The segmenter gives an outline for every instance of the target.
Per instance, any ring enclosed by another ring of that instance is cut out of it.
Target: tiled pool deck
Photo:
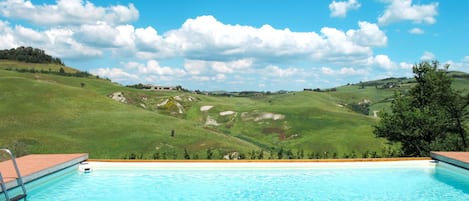
[[[16,158],[16,159],[21,175],[23,178],[24,183],[26,183],[33,180],[79,163],[88,159],[88,154],[34,154]],[[11,160],[0,162],[0,171],[2,174],[7,187],[9,189],[17,186],[17,176],[13,164]],[[1,193],[1,187],[0,190]]]
[[[469,170],[469,152],[431,152],[431,158],[451,164],[457,166],[464,168]]]

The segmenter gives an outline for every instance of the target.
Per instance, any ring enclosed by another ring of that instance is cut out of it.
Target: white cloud
[[[362,46],[367,46],[374,47],[385,46],[387,43],[387,37],[384,32],[380,30],[378,26],[375,24],[364,21],[361,21],[357,24],[359,24],[360,29],[356,30],[350,30],[346,32],[347,36],[358,44]]]
[[[386,35],[374,24],[366,22],[359,22],[359,29],[345,32],[334,28],[326,27],[321,29],[320,34],[313,32],[293,32],[288,29],[280,30],[267,25],[257,28],[249,26],[233,25],[226,25],[218,21],[212,16],[201,16],[194,19],[190,19],[185,22],[180,29],[170,31],[164,34],[163,41],[163,48],[158,48],[159,54],[171,57],[180,56],[192,60],[216,60],[216,61],[244,59],[250,57],[254,57],[258,62],[267,61],[284,61],[295,60],[299,58],[309,58],[319,61],[327,61],[350,62],[360,58],[367,58],[371,53],[371,47],[380,46],[384,46],[387,41]]]
[[[194,82],[203,81],[220,81],[235,85],[257,86],[257,76],[264,76],[268,81],[277,80],[281,83],[295,82],[304,83],[314,75],[300,67],[287,67],[307,64],[311,62],[335,66],[358,66],[362,65],[367,69],[351,68],[322,68],[323,75],[367,75],[371,64],[388,69],[393,64],[387,56],[373,55],[373,48],[387,46],[387,37],[377,24],[360,21],[356,29],[342,30],[331,27],[324,27],[318,32],[295,32],[289,29],[277,29],[269,25],[259,27],[225,24],[210,16],[200,16],[193,19],[187,19],[180,28],[161,33],[151,26],[145,28],[135,27],[128,23],[138,18],[138,12],[132,5],[122,6],[99,7],[89,2],[73,0],[68,1],[62,0],[54,4],[33,5],[30,1],[11,0],[0,3],[0,14],[7,18],[22,19],[45,26],[38,29],[17,25],[13,27],[7,22],[0,21],[0,47],[9,48],[20,46],[32,46],[44,49],[50,54],[65,59],[86,59],[110,55],[125,62],[121,63],[123,68],[98,68],[90,72],[121,82],[161,82],[178,84],[181,80]],[[47,8],[52,15],[46,17],[49,22],[35,22],[35,15],[43,14]],[[177,68],[173,66],[164,66],[165,61],[184,61],[183,68]],[[78,11],[82,8],[88,8],[96,13],[68,13],[73,7]],[[31,16],[17,17],[19,12],[31,12]],[[295,77],[297,81],[281,79]],[[20,9],[12,11],[6,7]],[[128,62],[134,59],[139,62]],[[66,18],[54,19],[59,16]],[[352,3],[357,1],[347,1]]]
[[[338,74],[345,75],[364,75],[369,73],[366,70],[362,69],[356,69],[352,68],[348,67],[350,68],[341,68],[338,72],[340,73]]]
[[[455,61],[449,60],[441,64],[448,64],[450,65],[449,69],[451,70],[462,71],[468,73],[469,73],[469,56],[466,56],[459,61]]]
[[[435,17],[438,13],[437,11],[438,3],[434,3],[422,5],[418,5],[412,4],[412,0],[390,0],[390,5],[386,9],[383,14],[378,19],[378,23],[381,25],[387,25],[395,22],[402,21],[411,21],[415,23],[419,23],[434,24],[436,21]]]
[[[218,81],[222,81],[226,80],[226,76],[223,74],[217,74],[214,78],[214,80]]]
[[[107,7],[98,7],[89,1],[77,0],[57,0],[55,4],[32,5],[31,1],[17,0],[7,0],[0,3],[0,14],[6,17],[26,20],[37,25],[46,25],[48,26],[61,25],[65,26],[70,25],[93,24],[99,21],[104,21],[110,24],[125,24],[137,20],[139,16],[138,10],[131,4],[124,6],[120,5]]]
[[[408,70],[413,68],[414,64],[409,63],[405,62],[400,62],[399,65],[401,69],[403,69]]]
[[[0,48],[3,49],[7,49],[12,48],[18,46],[16,41],[15,40],[14,34],[12,28],[10,27],[8,22],[5,22],[0,20]]]
[[[150,60],[145,63],[131,62],[121,63],[122,67],[110,68],[102,68],[94,69],[90,71],[93,74],[103,77],[109,78],[114,81],[122,83],[149,83],[168,84],[172,85],[179,84],[181,80],[186,79],[188,74],[185,70],[171,67],[167,66],[161,66],[158,61],[154,60]],[[224,79],[220,74],[215,78],[220,79]]]
[[[242,72],[249,69],[251,66],[253,62],[252,59],[240,59],[240,60],[225,62],[207,62],[208,65],[215,71],[221,73],[225,73]]]
[[[351,63],[368,58],[373,53],[371,48],[386,45],[387,37],[376,24],[365,22],[358,22],[359,29],[351,29],[345,32],[334,28],[327,27],[321,28],[320,33],[312,32],[294,32],[288,29],[276,29],[267,24],[259,28],[250,26],[223,24],[212,16],[201,16],[194,19],[188,19],[179,29],[171,30],[161,35],[152,27],[136,28],[132,25],[116,23],[120,20],[105,20],[106,16],[113,16],[125,8],[134,8],[130,6],[98,7],[91,3],[73,0],[67,1],[57,1],[57,5],[33,5],[30,1],[10,0],[2,3],[6,8],[19,7],[19,11],[9,11],[3,7],[2,14],[14,18],[16,13],[26,9],[31,9],[31,16],[45,9],[57,9],[50,12],[54,15],[62,15],[72,8],[80,9],[85,8],[98,12],[85,17],[95,19],[97,14],[102,17],[101,21],[80,19],[74,24],[49,23],[52,27],[43,31],[37,31],[23,27],[21,40],[13,35],[8,35],[9,39],[5,43],[12,45],[30,45],[45,49],[62,59],[95,57],[109,53],[116,56],[136,57],[144,60],[181,58],[185,60],[198,60],[205,61],[211,70],[221,73],[231,73],[243,70],[248,66],[265,65],[274,62],[293,62],[299,59],[304,59],[322,62]]]
[[[361,46],[357,44],[352,40],[342,31],[332,28],[325,27],[320,30],[322,34],[325,39],[325,45],[318,50],[312,52],[314,60],[332,62],[342,63],[352,62],[368,57],[371,53],[371,47]]]
[[[41,42],[45,40],[46,39],[44,34],[42,33],[40,33],[32,29],[31,29],[19,25],[15,26],[15,31],[16,37],[17,37],[24,41],[35,42]]]
[[[204,73],[214,73],[212,72],[221,73],[246,73],[252,67],[253,61],[251,58],[246,59],[241,59],[233,61],[216,61],[194,60],[186,60],[184,66],[185,70],[190,74],[194,75],[198,75]]]
[[[88,24],[84,24],[77,30],[73,32],[74,37],[81,42],[98,47],[108,48],[109,47],[117,47],[116,40],[116,36],[119,35],[119,31],[114,27],[102,22],[92,25]]]
[[[299,76],[304,75],[305,72],[303,70],[296,68],[289,67],[284,69],[277,66],[272,65],[268,65],[270,66],[265,67],[263,71],[264,71],[266,75],[273,77],[278,77],[282,78],[286,77]]]
[[[207,67],[206,62],[201,60],[186,60],[184,64],[184,68],[189,74],[194,75],[199,75],[206,72]]]
[[[155,60],[150,60],[145,64],[143,64],[135,62],[129,62],[123,65],[127,68],[130,69],[137,69],[139,74],[142,75],[151,75],[168,76],[181,77],[185,75],[186,75],[186,71],[182,70],[183,69],[174,68],[166,66],[160,66],[159,62]]]
[[[464,62],[468,62],[469,64],[469,56],[465,56],[463,59]]]
[[[334,17],[346,17],[347,12],[350,10],[354,10],[358,9],[361,5],[357,0],[339,1],[336,2],[335,0],[330,4],[329,3],[329,8],[331,12],[331,16]]]
[[[217,75],[209,76],[193,76],[192,75],[191,80],[198,82],[203,82],[214,81],[221,82],[226,80],[227,79],[225,75],[223,74],[215,74]]]
[[[192,76],[192,78],[191,76],[192,80],[200,82],[204,82],[209,81],[212,79],[208,76]]]
[[[165,34],[165,44],[172,55],[181,55],[189,59],[220,60],[226,58],[231,60],[238,59],[252,55],[259,57],[289,57],[293,55],[303,54],[307,54],[320,45],[322,39],[317,33],[302,33],[292,32],[288,29],[282,30],[275,29],[269,25],[265,25],[260,28],[255,28],[250,26],[232,25],[226,25],[218,21],[212,16],[201,16],[194,19],[189,19],[184,23],[180,29],[170,31]]]
[[[422,29],[418,28],[411,28],[413,29],[409,30],[409,33],[418,35],[423,34],[424,34],[424,31]]]
[[[77,59],[83,59],[100,56],[103,54],[102,50],[97,48],[86,45],[76,41],[73,37],[73,32],[71,29],[63,28],[55,28],[43,32],[47,37],[48,40],[45,42],[44,46],[40,47],[50,52],[51,55],[62,58]],[[23,42],[23,44],[27,44],[29,42]]]
[[[134,80],[138,80],[138,76],[133,74],[128,73],[124,71],[120,68],[100,68],[92,70],[89,72],[95,75],[100,75],[98,76],[108,78],[110,79],[117,82],[122,81]]]
[[[369,60],[369,64],[372,65],[376,65],[380,67],[385,69],[390,70],[396,67],[395,63],[391,61],[391,60],[387,55],[383,55],[379,54],[381,55],[376,55],[375,57],[371,57]]]
[[[321,70],[322,73],[328,75],[334,75],[335,73],[335,72],[332,68],[326,67],[322,67]]]
[[[364,75],[368,74],[368,71],[363,69],[356,69],[348,67],[342,68],[338,70],[333,70],[332,68],[326,67],[321,67],[321,72],[326,75],[344,75],[348,76],[353,75]]]
[[[436,57],[435,56],[432,52],[425,51],[421,57],[420,58],[421,61],[428,61],[435,60]]]
[[[7,22],[0,21],[0,48],[4,49],[13,48],[20,46],[32,46],[46,50],[47,53],[59,58],[75,59],[79,58],[82,59],[99,56],[103,54],[103,52],[97,48],[85,45],[79,42],[73,38],[73,30],[66,28],[54,28],[43,31],[39,31],[18,25],[13,28],[11,28]]]
[[[159,44],[161,43],[162,37],[158,35],[158,33],[153,27],[149,26],[145,28],[139,28],[135,29],[135,43],[138,48],[143,51],[152,51],[156,50]]]

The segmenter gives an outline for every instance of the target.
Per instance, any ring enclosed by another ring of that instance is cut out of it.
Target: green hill
[[[0,128],[1,134],[0,143],[2,147],[10,147],[29,153],[58,153],[89,152],[91,158],[123,158],[142,154],[144,158],[152,158],[154,153],[162,157],[173,158],[175,152],[180,159],[185,147],[192,156],[198,154],[205,157],[206,150],[210,148],[216,148],[222,152],[258,150],[257,146],[245,142],[233,137],[209,131],[193,122],[141,109],[131,105],[117,102],[106,96],[112,92],[122,90],[131,90],[101,79],[69,77],[36,73],[21,73],[10,71],[0,70]],[[175,129],[175,137],[170,137],[171,129]],[[80,83],[85,83],[85,87],[81,87]]]
[[[2,60],[0,64],[0,146],[14,149],[18,154],[31,153],[56,153],[89,152],[91,158],[176,158],[180,159],[185,157],[205,159],[209,154],[214,158],[220,158],[227,154],[236,152],[245,158],[313,158],[391,156],[394,148],[381,139],[376,139],[372,133],[373,126],[379,119],[373,115],[387,108],[396,90],[406,91],[412,83],[411,79],[382,80],[371,83],[344,86],[328,92],[298,92],[279,94],[270,94],[256,93],[252,96],[238,97],[210,96],[177,91],[151,91],[124,87],[106,80],[93,77],[75,77],[46,73],[17,72],[11,69],[52,69],[51,64],[32,64]],[[455,85],[463,91],[469,82],[464,73],[456,73]],[[75,73],[76,69],[65,67],[67,72]],[[390,81],[398,84],[390,88]],[[369,110],[367,115],[363,114],[364,108]],[[174,130],[174,137],[170,136]]]

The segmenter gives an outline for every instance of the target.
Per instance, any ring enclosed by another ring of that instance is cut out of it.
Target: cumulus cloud
[[[194,19],[189,19],[184,23],[180,29],[170,31],[165,34],[165,45],[173,55],[180,55],[192,59],[219,60],[227,58],[231,60],[245,57],[248,55],[254,55],[257,57],[288,57],[294,55],[305,55],[309,52],[318,47],[323,40],[317,33],[304,33],[292,32],[288,29],[282,30],[275,29],[269,25],[265,25],[259,28],[249,26],[233,25],[227,25],[220,22],[212,16],[201,16]]]
[[[405,62],[401,62],[400,61],[399,66],[401,69],[406,69],[407,70],[412,69],[414,65],[410,63]]]
[[[436,57],[435,56],[432,52],[425,51],[421,57],[420,58],[421,61],[428,61],[435,60]]]
[[[15,0],[2,2],[0,13],[11,18],[21,18],[28,15],[28,20],[35,20],[33,16],[50,8],[51,16],[60,15],[59,19],[66,20],[70,18],[64,16],[74,8],[74,14],[79,16],[72,17],[77,22],[50,20],[40,20],[48,22],[51,28],[40,31],[31,30],[26,28],[21,30],[23,34],[17,36],[5,34],[5,43],[11,47],[15,45],[35,45],[42,43],[39,48],[60,47],[51,52],[64,59],[83,57],[93,57],[103,55],[107,52],[117,55],[134,56],[142,60],[182,58],[186,60],[197,60],[206,61],[212,70],[222,73],[230,73],[238,69],[237,65],[247,65],[252,66],[254,62],[258,63],[287,62],[303,59],[326,62],[348,63],[368,58],[372,53],[372,47],[386,46],[387,38],[375,23],[363,22],[358,23],[359,28],[344,31],[329,27],[322,28],[319,33],[313,32],[294,32],[288,29],[276,29],[269,25],[264,25],[258,28],[250,26],[225,24],[219,21],[212,16],[202,16],[186,20],[180,28],[160,34],[153,27],[137,28],[132,25],[119,23],[131,21],[133,13],[139,13],[132,5],[126,6],[97,7],[93,3],[74,0],[62,0],[53,5],[34,5],[29,1]],[[21,41],[18,36],[31,36],[28,41],[27,37],[22,37]],[[87,16],[87,11],[97,11]],[[8,8],[19,8],[13,12]],[[237,61],[249,63],[228,63]],[[118,20],[119,16],[128,20]],[[71,53],[65,53],[64,49],[68,49]],[[81,9],[87,10],[80,14]],[[105,20],[96,20],[98,18]]]
[[[423,34],[424,34],[424,31],[422,29],[418,28],[411,28],[413,29],[409,30],[409,33],[418,35]]]
[[[469,56],[465,56],[463,59],[463,61],[469,63]]]
[[[442,64],[449,64],[450,66],[449,65],[450,70],[454,70],[468,72],[469,66],[469,56],[466,56],[459,61],[448,60]]]
[[[37,25],[45,25],[50,26],[61,25],[65,26],[70,25],[93,24],[99,21],[104,21],[109,24],[125,24],[137,20],[139,16],[139,13],[132,3],[126,6],[119,5],[107,7],[98,7],[89,1],[77,0],[57,0],[55,4],[32,5],[31,1],[19,0],[7,0],[0,3],[0,14],[6,17],[26,20]]]
[[[255,57],[257,61],[288,60],[294,60],[300,58],[308,58],[321,61],[336,61],[345,62],[353,60],[357,57],[367,58],[371,53],[371,47],[382,46],[386,44],[387,39],[385,34],[374,24],[366,22],[359,22],[359,29],[345,32],[334,28],[326,27],[322,28],[319,34],[314,32],[293,32],[288,29],[275,29],[269,25],[265,25],[259,28],[249,26],[233,25],[227,25],[220,22],[212,16],[201,16],[194,19],[190,19],[185,22],[180,29],[170,31],[164,34],[163,41],[165,49],[158,49],[161,54],[173,56],[181,56],[193,60],[236,60],[248,57]]]
[[[34,5],[31,1],[19,0],[0,1],[0,15],[13,19],[22,19],[39,26],[27,27],[19,25],[14,26],[5,21],[0,21],[0,48],[10,48],[20,46],[32,46],[44,49],[51,55],[65,59],[77,59],[83,60],[110,55],[127,62],[121,63],[123,68],[99,68],[91,71],[92,73],[118,81],[149,82],[167,81],[172,84],[178,80],[201,81],[223,81],[234,85],[251,83],[257,85],[255,75],[265,75],[266,79],[275,79],[287,82],[281,78],[297,76],[299,84],[311,79],[312,74],[304,70],[304,64],[312,62],[335,67],[321,69],[324,75],[363,75],[368,73],[369,69],[352,68],[343,66],[373,65],[388,69],[395,65],[387,56],[381,55],[373,56],[373,48],[387,46],[387,37],[377,24],[364,21],[358,22],[357,27],[349,30],[342,30],[332,27],[324,27],[316,32],[296,32],[289,29],[277,29],[267,24],[259,27],[244,25],[223,23],[212,16],[199,16],[185,21],[179,28],[160,33],[153,27],[135,27],[130,23],[138,18],[138,11],[132,4],[103,7],[97,6],[87,1],[73,0],[59,0],[54,4]],[[330,3],[347,3],[346,11],[359,6],[358,1],[350,1]],[[161,65],[167,61],[177,60],[184,63],[180,67]],[[302,67],[295,66],[301,63]]]
[[[186,73],[187,72],[182,69],[174,68],[166,66],[160,66],[159,62],[155,60],[150,60],[145,64],[143,64],[135,62],[129,62],[123,65],[129,69],[137,69],[138,73],[142,75],[151,75],[168,76],[181,77],[185,75]]]
[[[330,16],[331,15],[333,17],[346,17],[347,12],[350,10],[355,10],[359,8],[360,8],[361,4],[356,0],[341,1],[337,1],[337,2],[334,0],[333,2],[329,4],[329,8],[331,12]]]
[[[15,26],[14,28],[10,27],[8,23],[0,21],[0,48],[5,49],[21,46],[32,46],[44,49],[50,54],[57,57],[71,59],[79,59],[90,58],[100,56],[103,54],[102,50],[79,42],[74,37],[74,30],[67,28],[53,28],[43,31],[39,31],[19,25]]]
[[[6,49],[14,47],[18,46],[17,45],[17,43],[13,34],[13,31],[8,22],[5,22],[0,20],[0,48],[2,49]]]
[[[251,69],[253,63],[253,59],[249,58],[245,59],[241,59],[232,61],[216,61],[194,60],[186,60],[184,64],[185,70],[190,74],[194,75],[198,75],[204,73],[204,74],[223,73],[245,73]]]
[[[161,42],[162,38],[154,28],[150,26],[149,26],[145,28],[139,28],[135,29],[135,43],[138,48],[142,51],[151,51],[149,52],[155,51]]]
[[[368,74],[368,71],[364,69],[357,69],[349,67],[345,67],[338,70],[335,70],[329,67],[321,67],[321,72],[326,75],[344,75],[348,76],[353,75],[364,75]]]
[[[356,43],[362,46],[377,47],[381,46],[385,46],[387,43],[387,37],[383,31],[379,29],[379,27],[375,24],[364,21],[361,21],[357,24],[359,24],[360,29],[356,30],[350,30],[346,32],[346,35]]]
[[[266,75],[273,77],[277,77],[281,78],[288,77],[303,75],[304,75],[304,70],[296,68],[289,67],[284,69],[274,65],[267,65],[269,66],[265,67],[263,71],[264,71]]]
[[[226,76],[223,74],[215,74],[217,75],[209,76],[201,76],[195,75],[190,78],[191,80],[199,82],[218,81],[217,82],[225,81],[226,80]]]
[[[97,68],[99,69],[94,69],[89,72],[95,75],[100,75],[98,76],[108,78],[114,81],[121,82],[119,81],[137,80],[139,77],[137,75],[126,72],[123,69],[119,68]]]
[[[434,3],[419,5],[412,4],[412,0],[390,0],[386,2],[390,3],[382,15],[378,19],[378,23],[381,25],[387,25],[395,22],[404,21],[411,21],[415,23],[419,23],[434,24],[436,21],[435,17],[438,13],[437,13],[438,3]]]
[[[386,55],[380,55],[382,54],[369,58],[369,64],[372,65],[376,65],[380,67],[388,70],[392,69],[396,67],[395,63],[391,61],[391,59]]]
[[[90,72],[101,77],[105,77],[117,82],[124,83],[163,83],[177,84],[181,79],[185,79],[187,76],[187,72],[183,69],[176,68],[167,66],[161,66],[159,62],[155,60],[150,60],[145,63],[131,62],[121,63],[122,67],[106,68],[102,68],[92,69]]]

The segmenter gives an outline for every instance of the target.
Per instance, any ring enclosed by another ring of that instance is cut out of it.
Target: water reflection
[[[460,190],[466,194],[469,194],[469,170],[464,169],[444,163],[445,162],[439,162],[436,167],[433,176],[435,179],[443,183],[453,187],[456,189]]]

